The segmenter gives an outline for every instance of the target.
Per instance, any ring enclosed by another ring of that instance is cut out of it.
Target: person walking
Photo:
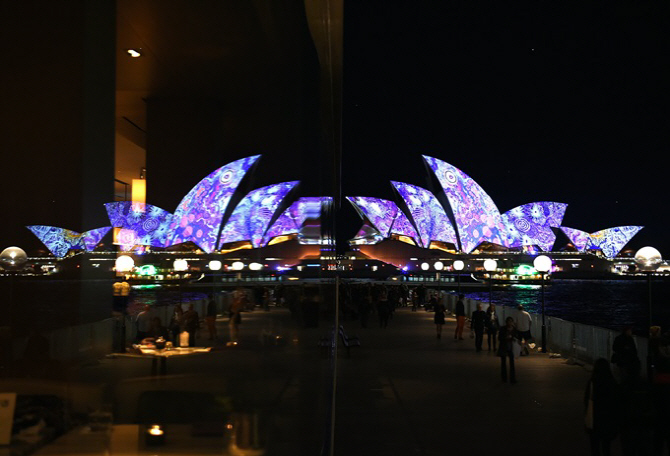
[[[494,353],[497,349],[497,334],[500,326],[498,316],[496,311],[495,304],[490,304],[486,312],[486,331],[487,337],[488,351],[491,351],[492,346]]]
[[[620,392],[618,385],[612,374],[609,362],[603,358],[599,358],[594,364],[591,377],[588,381],[584,395],[585,417],[585,427],[590,439],[591,456],[610,455],[612,442],[619,432],[621,415]]]
[[[518,311],[516,320],[515,325],[519,333],[521,339],[523,343],[523,348],[522,355],[528,355],[529,352],[527,344],[532,340],[531,329],[532,320],[530,314],[526,311],[524,309],[523,305],[519,304],[517,308]]]
[[[501,359],[501,377],[503,382],[507,382],[508,377],[507,360],[509,360],[509,378],[511,383],[516,383],[515,358],[518,356],[520,335],[514,324],[514,319],[511,317],[507,317],[505,326],[500,329],[498,334],[499,342],[498,355]]]
[[[460,294],[458,300],[456,304],[455,312],[456,320],[456,327],[454,336],[454,340],[463,340],[463,331],[465,323],[465,308],[463,300],[465,295]]]
[[[474,330],[475,336],[475,343],[476,351],[478,352],[482,351],[483,338],[486,322],[486,314],[483,310],[483,307],[481,303],[477,303],[477,309],[472,313],[470,325],[470,331]]]
[[[614,339],[612,349],[613,352],[611,362],[617,366],[620,381],[625,381],[629,373],[634,371],[634,367],[641,362],[640,361],[637,352],[637,347],[634,338],[633,339],[632,327],[628,326],[623,328],[621,333]]]
[[[183,315],[183,325],[184,329],[189,335],[189,340],[188,342],[190,347],[195,346],[196,342],[196,334],[200,327],[200,322],[199,315],[194,308],[194,304],[190,303],[187,310]]]
[[[229,327],[230,339],[227,345],[235,345],[238,343],[239,325],[241,322],[241,313],[245,305],[246,296],[239,287],[233,294],[233,299],[229,308]]]
[[[434,311],[435,313],[434,318],[434,322],[436,326],[436,333],[437,339],[441,339],[442,327],[445,322],[445,316],[446,310],[442,302],[437,299],[434,304]]]
[[[176,304],[174,308],[169,324],[169,328],[171,335],[171,340],[175,348],[180,346],[179,334],[181,333],[183,324],[183,310],[180,304]]]

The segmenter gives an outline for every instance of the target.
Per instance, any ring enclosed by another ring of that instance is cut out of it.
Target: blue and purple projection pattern
[[[255,155],[232,162],[216,170],[199,182],[183,199],[175,211],[170,227],[171,237],[167,245],[174,245],[189,241],[193,242],[206,252],[211,253],[215,248],[222,219],[231,198],[245,174],[261,155]]]
[[[488,242],[504,246],[506,236],[501,214],[491,198],[474,180],[457,168],[441,160],[423,155],[424,159],[436,175],[448,198],[457,225],[462,251],[466,253],[470,253],[483,242]]]
[[[607,258],[614,258],[625,246],[644,226],[620,226],[603,230],[590,234],[586,249],[600,249]]]
[[[172,214],[159,207],[144,203],[144,211],[138,210],[132,201],[120,201],[120,202],[106,203],[105,206],[110,222],[113,227],[121,228],[117,235],[116,243],[126,246],[141,245],[147,245],[155,247],[168,247],[168,241],[171,237],[170,227],[172,220]]]
[[[108,226],[84,232],[81,236],[84,246],[87,251],[92,251],[99,243],[106,234],[111,230],[112,226]]]
[[[224,244],[234,242],[250,240],[254,248],[260,247],[269,224],[282,200],[298,183],[298,181],[291,181],[267,186],[251,191],[238,204],[222,231],[219,248]]]
[[[373,245],[381,242],[384,238],[379,232],[376,228],[366,223],[364,223],[352,241],[357,245]]]
[[[507,236],[505,246],[510,248],[526,246],[537,246],[544,251],[551,251],[556,240],[556,236],[550,227],[560,227],[568,204],[553,202],[533,202],[512,209],[501,215],[506,229]]]
[[[392,201],[379,198],[369,197],[345,197],[354,207],[362,218],[367,219],[377,230],[384,238],[388,237],[393,223],[399,210],[396,204]]]
[[[457,241],[455,231],[444,210],[436,198],[430,191],[414,185],[393,181],[391,182],[405,202],[415,223],[423,247],[428,248],[431,241],[438,241],[457,245]]]
[[[561,226],[560,228],[570,241],[575,247],[579,251],[584,251],[589,241],[590,236],[587,232],[580,230],[572,228]]]
[[[93,250],[103,237],[112,227],[104,227],[88,231],[82,234],[71,230],[56,227],[39,225],[26,226],[47,248],[54,256],[61,258],[67,255],[69,249],[83,249],[89,251]]]
[[[290,213],[289,207],[279,216],[279,217],[268,230],[264,238],[263,246],[267,245],[269,241],[276,237],[296,234],[299,232],[299,228]]]
[[[417,246],[421,246],[421,242],[420,237],[418,233],[415,228],[404,213],[400,210],[399,210],[391,228],[390,234],[407,237],[413,240]]]

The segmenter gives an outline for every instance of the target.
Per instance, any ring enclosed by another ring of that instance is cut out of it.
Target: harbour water
[[[553,280],[551,285],[545,287],[545,315],[552,316],[575,322],[614,329],[629,325],[633,327],[636,333],[646,334],[645,328],[649,325],[649,288],[646,279],[638,280]],[[542,295],[541,285],[518,285],[508,287],[503,290],[492,290],[491,299],[497,305],[515,306],[522,304],[528,312],[541,313]],[[652,324],[660,325],[664,331],[670,329],[670,283],[666,280],[651,281]],[[469,298],[489,302],[489,291],[485,287],[473,292],[468,291],[464,293]]]

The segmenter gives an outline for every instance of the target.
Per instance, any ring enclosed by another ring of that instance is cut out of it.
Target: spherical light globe
[[[440,261],[438,261],[434,263],[434,268],[438,271],[439,271],[443,270],[444,266],[444,264]]]
[[[244,263],[240,261],[236,261],[231,264],[231,269],[237,271],[239,271],[243,269],[244,267]]]
[[[122,255],[116,258],[115,264],[115,268],[117,272],[128,272],[134,269],[134,262],[133,258],[127,255]]]
[[[262,269],[263,267],[263,265],[259,263],[254,262],[249,264],[249,269],[253,271],[258,271]]]
[[[189,266],[188,263],[185,259],[176,259],[173,264],[173,269],[176,271],[187,271]]]
[[[489,272],[495,271],[497,268],[497,261],[492,259],[488,259],[484,261],[484,269]]]
[[[542,273],[547,273],[551,269],[552,263],[551,259],[545,255],[540,255],[534,259],[533,264],[534,268],[538,271]]]
[[[4,270],[18,270],[22,269],[27,261],[27,256],[24,250],[18,247],[13,246],[5,249],[0,254],[0,264]]]
[[[648,246],[642,248],[636,252],[634,259],[640,270],[647,271],[653,271],[657,269],[663,261],[660,252],[656,249],[652,247]]]
[[[222,268],[222,264],[221,261],[217,260],[211,260],[208,265],[210,270],[214,271],[218,271]]]
[[[456,260],[453,264],[453,269],[457,271],[460,271],[464,269],[464,262],[460,260]]]
[[[421,269],[425,271],[429,270],[430,266],[428,263],[425,262],[421,264]]]

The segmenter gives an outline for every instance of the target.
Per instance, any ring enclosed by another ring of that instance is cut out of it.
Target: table
[[[134,345],[132,351],[125,353],[114,353],[106,356],[109,358],[115,358],[119,357],[128,358],[148,358],[152,360],[151,373],[152,376],[161,375],[166,375],[167,369],[167,359],[171,357],[180,356],[186,356],[211,352],[212,347],[179,347],[168,349],[159,349],[144,345]],[[160,359],[160,369],[158,367]]]

